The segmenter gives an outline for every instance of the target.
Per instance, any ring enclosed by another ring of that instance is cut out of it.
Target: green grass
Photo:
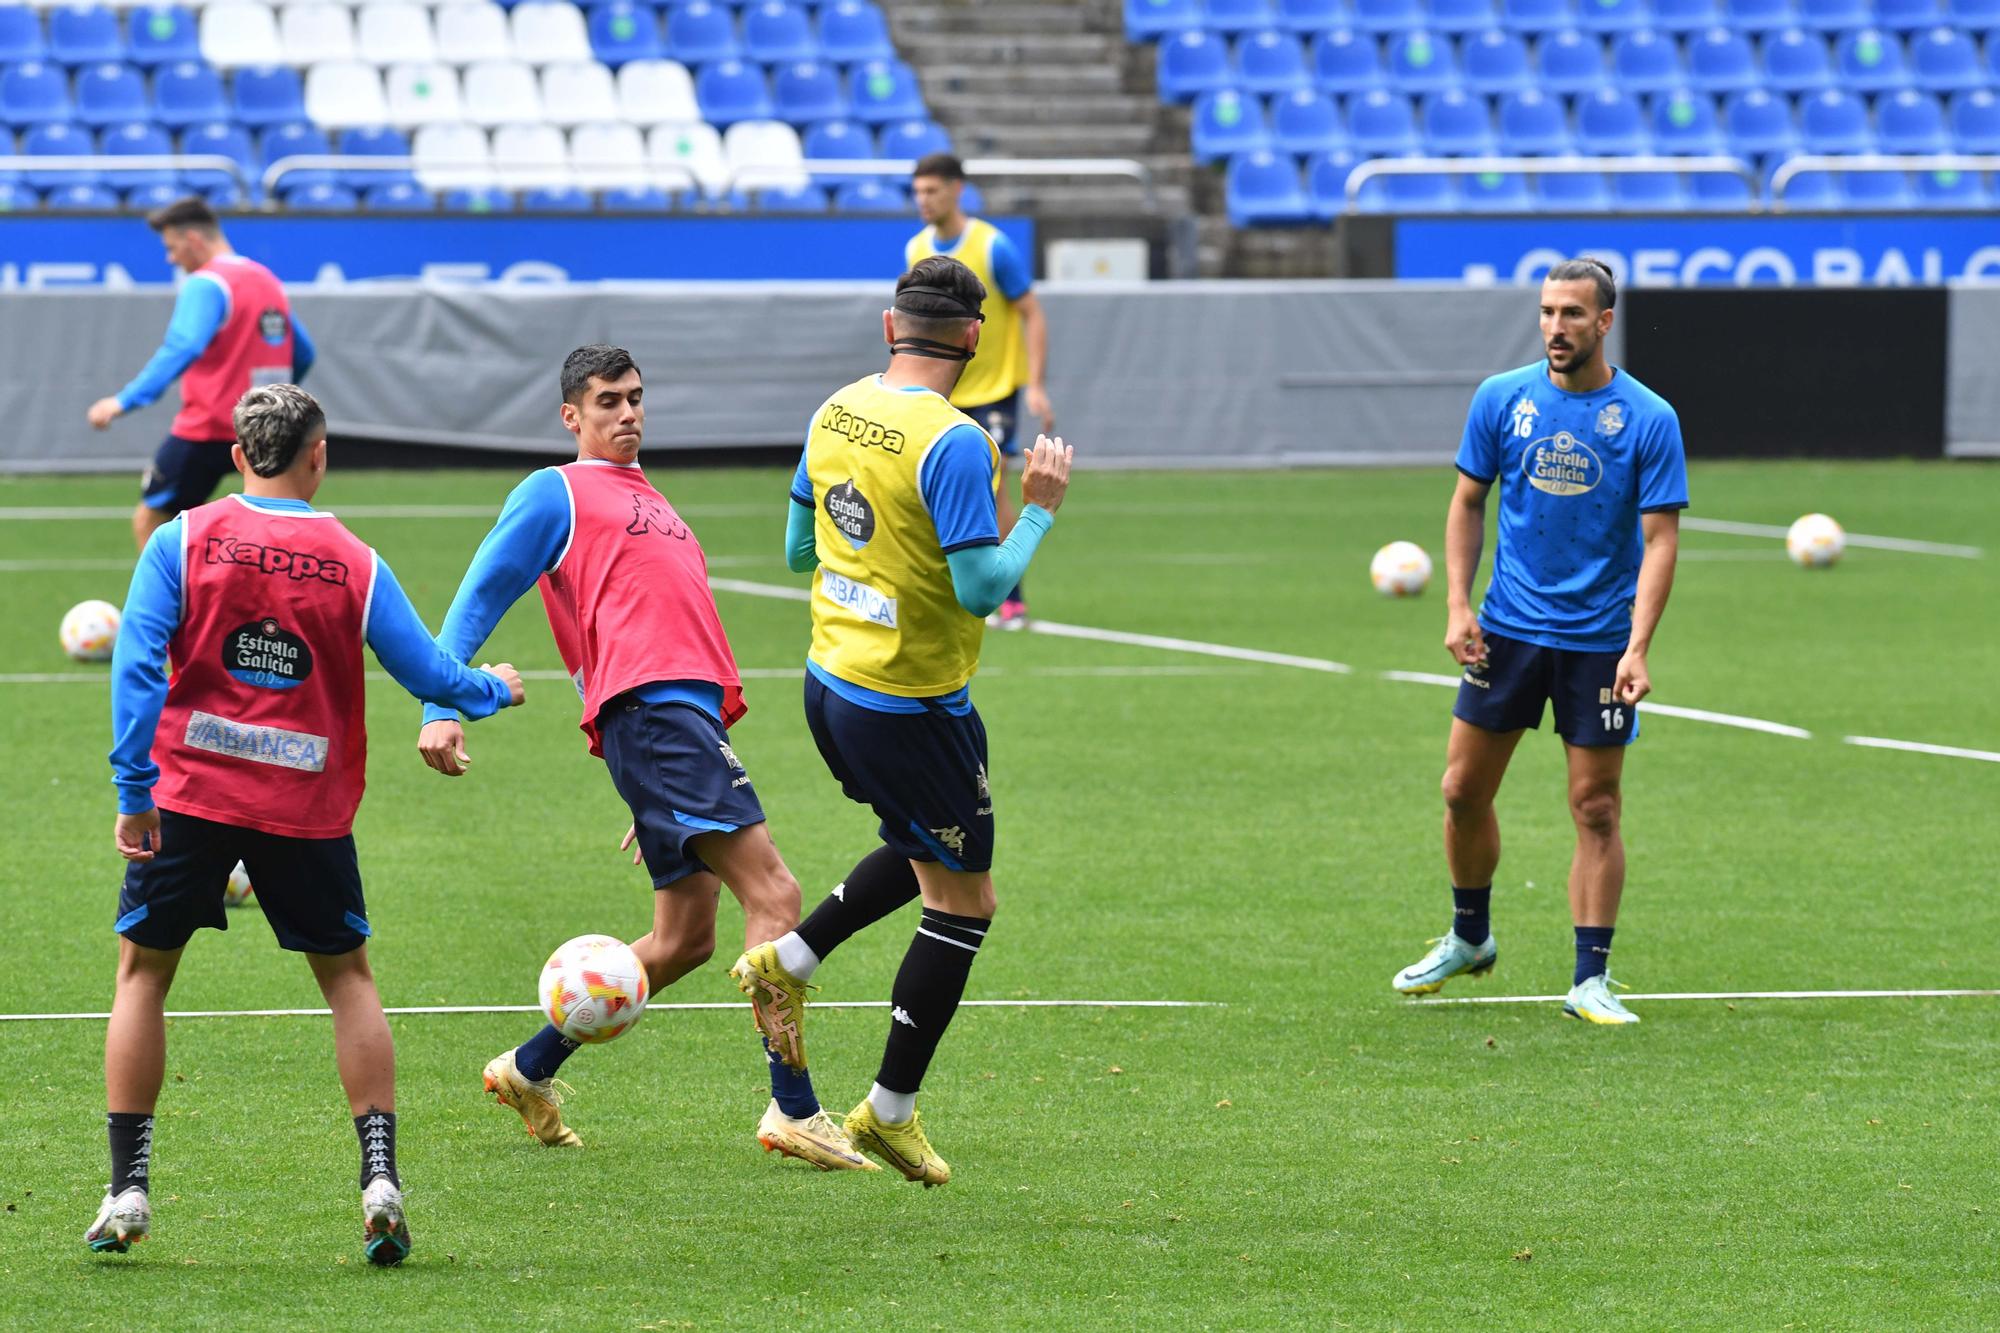
[[[1436,790],[1451,695],[1375,673],[1444,670],[1441,597],[1389,603],[1367,586],[1366,557],[1392,537],[1437,544],[1448,473],[1083,475],[1030,581],[1042,617],[1331,658],[1358,668],[1346,677],[1037,635],[992,635],[976,695],[992,734],[1002,912],[970,985],[977,998],[1178,998],[1221,1002],[1209,1010],[963,1010],[924,1090],[926,1117],[957,1178],[927,1193],[888,1177],[822,1176],[756,1150],[762,1063],[740,1012],[666,1012],[567,1066],[584,1152],[543,1152],[477,1090],[482,1062],[533,1029],[526,1015],[394,1019],[415,1253],[401,1271],[373,1272],[358,1258],[353,1144],[322,1018],[175,1021],[157,1139],[155,1239],[121,1259],[92,1258],[79,1242],[104,1182],[100,1022],[0,1023],[0,1322],[10,1327],[1037,1328],[1981,1328],[2000,1322],[1992,1137],[2000,1080],[1994,999],[1640,1003],[1637,1029],[1582,1029],[1544,1005],[1423,1007],[1397,1001],[1385,982],[1447,918]],[[1797,571],[1771,541],[1694,533],[1651,664],[1659,699],[1809,727],[1804,742],[1655,716],[1627,769],[1631,872],[1616,969],[1642,991],[1995,986],[2000,765],[1843,746],[1849,732],[2000,750],[1989,653],[2000,592],[2000,470],[1974,466],[1702,464],[1693,473],[1698,514],[1771,523],[1823,508],[1855,530],[1989,546],[1978,562],[1856,549],[1832,572]],[[563,682],[534,681],[528,710],[471,728],[472,775],[448,783],[415,759],[416,707],[385,682],[370,687],[371,789],[357,829],[387,1003],[525,1003],[546,950],[579,932],[642,933],[651,911],[643,880],[615,850],[627,817],[575,729],[575,697]],[[0,682],[1,1012],[104,1009],[110,997],[114,889],[105,687]],[[1570,968],[1560,748],[1545,731],[1524,744],[1501,799],[1500,970],[1455,993],[1553,994]],[[810,903],[869,847],[872,820],[841,798],[810,746],[792,679],[755,678],[736,740]],[[731,578],[797,584],[778,558],[785,478],[777,472],[676,473],[654,470]],[[189,948],[174,1004],[227,1009],[318,1004],[309,976],[250,912]],[[60,612],[82,597],[123,598],[122,572],[45,568],[0,574],[0,673],[71,672],[52,641]],[[485,526],[480,519],[356,518],[434,624]],[[840,1111],[866,1091],[884,1030],[881,1010],[819,1010],[811,1036],[820,1091]],[[511,476],[334,473],[323,504],[499,502]],[[724,592],[718,599],[742,666],[795,668],[807,639],[803,606]],[[112,560],[129,554],[124,523],[0,521],[0,561]],[[819,973],[825,1000],[883,998],[911,928],[902,916],[854,940]],[[125,480],[0,481],[0,506],[126,504]],[[503,623],[487,654],[537,669],[559,665],[533,597]],[[736,999],[718,962],[677,984],[667,1001]],[[1205,674],[1056,674],[1077,668],[1201,668]],[[725,898],[719,956],[734,957],[741,921]]]

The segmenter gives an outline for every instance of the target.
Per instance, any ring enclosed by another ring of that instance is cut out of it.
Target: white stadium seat
[[[285,6],[280,15],[279,24],[284,63],[302,67],[319,62],[353,59],[355,52],[355,35],[350,11],[345,5],[329,3],[306,3]]]
[[[272,10],[263,5],[232,0],[228,3],[211,4],[200,15],[200,44],[203,58],[219,70],[284,63],[284,54]]]
[[[463,119],[459,80],[455,70],[444,64],[398,64],[389,69],[386,76],[389,123],[402,127],[454,123]]]
[[[655,182],[668,191],[687,188],[678,169],[686,169],[706,194],[719,197],[728,190],[729,170],[723,151],[720,136],[711,124],[697,122],[656,126],[648,135],[648,159],[657,168],[668,168],[657,175]]]
[[[535,74],[527,64],[495,61],[474,64],[465,72],[463,84],[464,106],[467,119],[488,127],[511,124],[535,124],[545,120]]]
[[[380,76],[374,65],[352,60],[337,60],[314,64],[307,71],[305,82],[305,105],[308,116],[323,129],[384,125],[390,118]]]
[[[803,153],[798,133],[782,120],[740,121],[730,126],[723,136],[724,153],[731,171],[733,188],[749,190],[772,189],[802,189],[810,183],[810,177],[803,167]]]
[[[416,174],[423,187],[432,191],[489,186],[494,180],[487,135],[477,127],[460,123],[424,125],[416,131],[412,146]]]
[[[602,123],[579,126],[570,136],[570,159],[574,181],[582,189],[598,190],[647,184],[647,170],[644,145],[640,131],[632,125],[619,123]]]
[[[678,62],[663,60],[640,60],[625,64],[618,72],[617,83],[621,118],[636,124],[649,125],[692,122],[701,119],[690,72]]]
[[[437,58],[449,64],[464,66],[482,61],[511,59],[512,45],[505,11],[495,4],[479,0],[473,3],[453,3],[442,5],[436,11]]]
[[[560,188],[570,185],[567,144],[561,131],[548,124],[506,125],[494,132],[492,146],[494,168],[498,183],[508,189]]]
[[[618,119],[617,99],[610,71],[601,63],[591,61],[548,65],[541,72],[541,95],[546,117],[552,123],[565,127]]]
[[[531,0],[513,7],[510,17],[514,57],[538,65],[551,63],[593,60],[593,56],[583,15],[575,5],[555,0]]]
[[[381,66],[402,62],[427,62],[437,59],[436,46],[429,11],[417,5],[404,3],[371,3],[360,7],[358,22],[358,52],[361,58]]]

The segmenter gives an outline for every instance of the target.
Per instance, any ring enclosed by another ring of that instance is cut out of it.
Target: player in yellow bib
[[[946,152],[921,158],[912,172],[913,195],[926,227],[905,244],[905,270],[932,255],[946,255],[966,265],[986,288],[978,349],[949,395],[951,404],[971,416],[993,439],[1006,459],[1020,456],[1023,386],[1028,414],[1039,419],[1042,432],[1053,433],[1056,419],[1046,390],[1047,334],[1044,313],[1032,288],[1030,265],[1011,240],[989,222],[968,216],[961,207],[965,176],[960,161]],[[1015,631],[1026,625],[1027,606],[1021,586],[1012,588],[989,623]],[[1009,534],[1015,517],[1004,488],[999,507],[1002,536]]]
[[[792,489],[786,560],[797,573],[817,570],[811,597],[813,632],[805,690],[807,719],[823,758],[850,798],[874,808],[882,841],[796,930],[748,952],[738,965],[740,984],[775,988],[802,1004],[808,977],[848,936],[921,896],[922,918],[893,985],[888,1043],[874,1086],[845,1122],[854,1145],[925,1186],[946,1183],[951,1169],[932,1149],[915,1112],[915,1098],[940,1039],[951,1020],[996,908],[991,872],[994,826],[984,727],[968,696],[985,622],[1024,571],[1066,493],[1072,451],[1058,439],[1038,438],[1023,471],[1021,517],[1003,543],[999,527],[1000,454],[990,436],[946,398],[979,343],[984,286],[966,264],[931,256],[904,274],[883,327],[891,352],[888,369],[839,389],[815,413]]]

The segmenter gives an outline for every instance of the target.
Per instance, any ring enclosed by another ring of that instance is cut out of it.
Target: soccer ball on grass
[[[1844,552],[1845,534],[1840,524],[1826,514],[1810,513],[1796,520],[1789,528],[1786,539],[1787,551],[1793,561],[1805,568],[1824,568],[1836,562]]]
[[[1420,595],[1426,587],[1432,572],[1432,563],[1426,552],[1413,542],[1395,540],[1379,549],[1371,561],[1370,576],[1376,590],[1384,596],[1398,598]]]
[[[118,608],[103,600],[88,600],[75,605],[63,617],[60,628],[60,642],[64,652],[76,661],[97,662],[110,660],[122,618]]]
[[[642,1015],[649,996],[649,980],[642,964],[627,943],[605,935],[584,935],[565,942],[550,957],[542,970],[538,991],[540,1003],[550,1022],[571,1040],[587,1043],[607,1042],[629,1030]]]

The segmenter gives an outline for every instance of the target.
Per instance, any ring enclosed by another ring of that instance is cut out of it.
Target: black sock
[[[1018,602],[1026,602],[1022,583],[1016,583],[1008,595],[1006,600]]]
[[[1606,974],[1614,927],[1594,927],[1578,926],[1574,928],[1576,957],[1573,984],[1579,984],[1592,977]]]
[[[865,856],[796,929],[800,938],[821,961],[853,934],[883,918],[919,897],[920,890],[915,873],[907,857],[885,845]]]
[[[149,1189],[149,1174],[154,1122],[154,1116],[149,1113],[107,1112],[107,1121],[112,1170],[109,1192],[115,1196],[130,1188]]]
[[[392,1185],[400,1189],[400,1179],[396,1164],[396,1113],[370,1109],[369,1113],[354,1117],[354,1125],[361,1147],[360,1183],[363,1190],[377,1177],[386,1176]]]
[[[1489,914],[1491,887],[1463,888],[1454,885],[1452,891],[1454,902],[1453,932],[1462,940],[1475,946],[1484,943],[1490,934],[1490,919]]]
[[[890,1091],[917,1094],[937,1047],[960,1002],[971,967],[991,920],[953,915],[926,907],[892,988],[892,1022],[877,1082]]]

